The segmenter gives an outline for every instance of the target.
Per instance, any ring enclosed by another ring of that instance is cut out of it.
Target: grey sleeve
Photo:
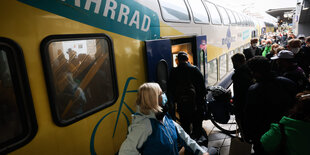
[[[129,126],[128,130],[129,132],[126,139],[122,144],[119,153],[119,155],[138,155],[140,154],[138,150],[138,149],[142,147],[144,143],[152,132],[151,125],[149,120],[146,120],[145,124],[133,124]]]
[[[175,124],[178,134],[185,145],[192,149],[195,152],[199,151],[199,155],[203,155],[201,154],[206,153],[206,151],[197,144],[196,141],[195,141],[192,139],[190,137],[184,130],[180,125],[175,122],[173,123]]]

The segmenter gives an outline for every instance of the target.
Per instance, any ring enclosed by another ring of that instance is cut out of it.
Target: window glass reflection
[[[219,68],[220,74],[220,79],[221,79],[226,75],[227,69],[227,58],[225,53],[224,55],[223,55],[219,57],[220,69]]]
[[[217,64],[217,59],[214,59],[210,61],[210,63],[209,61],[207,65],[208,71],[208,85],[214,85],[217,81],[217,77],[218,73],[217,68],[218,67]]]
[[[208,14],[203,4],[200,0],[192,0],[188,1],[191,7],[192,13],[193,11],[194,21],[197,23],[209,23],[209,19]]]
[[[211,18],[212,24],[222,24],[221,18],[219,13],[215,5],[206,1],[204,1],[209,11]]]
[[[100,106],[106,106],[112,102],[116,95],[114,89],[116,87],[113,83],[109,47],[107,40],[103,39],[90,39],[88,40],[84,40],[64,41],[54,42],[49,45],[49,52],[53,81],[55,89],[55,106],[58,117],[63,120],[67,120],[82,114]]]
[[[0,48],[0,145],[13,139],[22,136],[22,135],[25,131],[25,125],[22,123],[26,123],[21,120],[21,116],[18,105],[16,95],[14,91],[14,86],[12,78],[10,71],[11,69],[9,65],[9,61],[6,52],[9,52],[4,50]]]
[[[187,8],[185,4],[184,0],[159,0],[160,4],[161,10],[164,20],[168,21],[177,22],[189,22],[190,20]]]

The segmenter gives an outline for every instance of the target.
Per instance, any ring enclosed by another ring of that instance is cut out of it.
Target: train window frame
[[[242,23],[243,26],[247,26],[247,22],[245,17],[244,14],[240,13],[240,17],[241,17],[243,22]]]
[[[217,6],[218,12],[220,13],[223,25],[227,26],[231,24],[231,21],[229,16],[225,8],[221,6]],[[228,23],[225,24],[224,20],[225,21],[224,19],[226,18],[224,18],[225,16],[228,20]],[[224,12],[222,13],[223,10]],[[225,15],[222,14],[224,13]],[[221,10],[222,8],[222,11]]]
[[[164,15],[163,9],[162,5],[163,6],[161,2],[159,2],[163,0],[158,0],[159,7],[160,9],[160,13],[162,17],[163,21],[167,22],[176,23],[189,23],[191,22],[191,18],[190,14],[189,9],[185,1],[186,0],[180,0],[178,1],[183,1],[184,4],[187,11],[188,18],[189,19],[184,21],[180,20],[167,20]]]
[[[16,98],[16,103],[22,123],[23,129],[22,134],[3,142],[0,146],[0,154],[6,154],[15,150],[29,143],[35,136],[38,130],[38,127],[33,102],[32,96],[29,84],[28,76],[25,63],[24,58],[23,52],[20,46],[14,41],[8,38],[0,37],[0,48],[5,52],[8,61],[7,65],[9,66],[13,88]],[[8,51],[4,51],[5,48]]]
[[[227,65],[228,67],[227,62],[227,54],[226,53],[219,56],[219,58],[218,69],[219,67],[219,79],[222,80],[225,76],[227,73]],[[221,74],[222,72],[221,73],[222,64],[225,64],[225,68],[224,66],[225,72],[224,70],[223,74]],[[224,58],[225,56],[225,60],[223,62],[221,61],[223,56]]]
[[[215,4],[205,0],[203,2],[205,3],[203,3],[206,9],[208,10],[211,23],[214,25],[222,25],[223,21],[222,23],[222,18]],[[213,11],[209,8],[208,4],[214,7],[218,15],[219,19],[219,22],[221,23],[214,23],[213,19],[214,17],[214,12],[210,12]]]
[[[62,127],[70,125],[83,119],[94,114],[115,104],[119,96],[119,94],[116,71],[114,51],[112,39],[106,34],[98,33],[100,34],[74,34],[56,35],[52,35],[48,36],[42,40],[40,47],[42,62],[43,63],[45,79],[47,87],[49,101],[53,119],[54,123],[58,126]],[[89,40],[92,39],[103,39],[107,41],[108,47],[108,55],[111,74],[112,86],[114,98],[110,101],[105,104],[101,104],[100,106],[93,107],[89,110],[71,118],[72,119],[66,120],[62,120],[57,113],[56,104],[55,105],[56,97],[56,89],[53,77],[52,68],[50,61],[49,51],[48,49],[50,44],[54,42],[67,41],[74,41]]]
[[[240,17],[238,13],[234,11],[233,12],[237,20],[237,25],[240,25],[238,26],[242,25],[242,22]]]
[[[235,52],[236,51],[232,50],[228,52],[227,55],[228,62],[227,67],[227,71],[230,72],[234,69],[233,66],[233,64],[231,58],[235,53]]]
[[[194,23],[199,24],[210,24],[210,16],[202,1],[203,0],[198,1],[199,4],[199,2],[200,2],[202,6],[204,11],[205,11],[207,18],[208,16],[207,22],[198,22],[194,19],[198,16],[195,16],[194,10],[202,10],[200,9],[193,9],[192,5],[191,4],[191,3],[196,2],[197,2],[197,1],[188,1],[189,7],[192,13]]]
[[[207,67],[208,73],[207,71],[208,77],[207,76],[208,81],[208,85],[214,85],[218,82],[219,78],[219,77],[218,73],[219,75],[218,67],[219,67],[218,63],[218,59],[216,58],[213,59],[207,62]],[[211,62],[212,64],[214,60],[215,61],[216,67],[215,72],[216,70],[216,78],[214,83],[210,83],[209,76],[210,78],[210,72],[208,71],[210,71],[209,67],[210,69],[209,65]]]
[[[237,25],[237,21],[235,15],[234,15],[232,10],[228,9],[226,9],[226,11],[229,17],[231,22],[230,21],[231,25]],[[232,20],[233,18],[234,22],[232,22]],[[231,17],[232,17],[232,18],[231,18]]]

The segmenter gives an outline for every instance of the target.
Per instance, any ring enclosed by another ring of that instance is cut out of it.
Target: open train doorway
[[[146,52],[147,74],[147,81],[152,82],[157,82],[165,92],[166,91],[168,78],[169,77],[169,73],[173,67],[177,67],[177,54],[181,51],[187,52],[189,59],[189,63],[198,67],[202,73],[206,80],[207,79],[206,60],[207,60],[206,45],[206,36],[183,36],[179,37],[166,37],[161,39],[145,41],[146,47]]]
[[[172,65],[173,67],[177,67],[177,56],[180,51],[186,52],[188,55],[189,60],[188,60],[190,64],[196,66],[200,70],[204,77],[205,81],[206,84],[207,82],[207,49],[206,51],[207,43],[207,37],[205,36],[191,36],[193,37],[185,38],[176,38],[171,39],[171,50],[173,61],[172,59],[173,64]]]

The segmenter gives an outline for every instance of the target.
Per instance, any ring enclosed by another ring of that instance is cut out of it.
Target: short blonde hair
[[[162,91],[160,87],[157,83],[144,83],[139,87],[137,100],[136,102],[140,107],[140,112],[146,115],[150,114],[150,111],[152,111],[155,113],[162,112],[162,109],[160,105],[159,104],[159,95],[161,95]]]

